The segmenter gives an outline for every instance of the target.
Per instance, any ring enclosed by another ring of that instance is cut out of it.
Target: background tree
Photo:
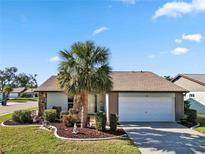
[[[37,86],[36,75],[37,77],[36,73],[35,75],[28,74],[30,75],[28,75],[24,73],[21,73],[17,75],[15,81],[15,86],[18,87],[34,88],[38,87]]]
[[[165,76],[163,77],[169,81],[172,81],[173,77],[169,76]]]
[[[4,91],[4,87],[8,85],[12,87],[13,85],[14,87],[14,84],[16,76],[17,68],[15,67],[11,67],[9,68],[5,68],[4,70],[0,70],[0,90],[2,93],[2,105],[6,105],[7,99],[6,101],[6,96]]]
[[[80,42],[74,43],[71,47],[70,51],[65,50],[60,52],[60,56],[62,61],[59,65],[59,69],[58,80],[60,85],[68,95],[75,95],[74,103],[79,102],[79,106],[81,113],[81,127],[86,127],[87,122],[88,102],[88,94],[91,93],[95,94],[98,93],[102,93],[109,92],[112,87],[112,83],[110,75],[111,71],[111,67],[108,64],[109,49],[108,48],[96,46],[92,41],[87,41],[85,42]]]
[[[37,83],[36,76],[38,75],[28,75],[24,73],[17,74],[18,69],[15,67],[10,67],[8,68],[3,69],[5,70],[0,70],[0,92],[2,92],[2,105],[6,105],[7,101],[8,98],[7,99],[6,95],[8,96],[8,94],[12,91],[8,92],[10,86],[11,89],[17,87],[35,88],[37,87]],[[4,89],[6,86],[6,92]]]

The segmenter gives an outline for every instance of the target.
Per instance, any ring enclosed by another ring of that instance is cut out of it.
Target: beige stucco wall
[[[114,114],[118,114],[118,92],[113,92],[109,93],[109,101],[108,99],[109,103],[109,114],[114,113]]]
[[[176,120],[178,121],[183,117],[184,113],[184,98],[183,93],[176,93],[175,96],[175,110],[176,114],[175,112],[176,116]]]
[[[61,92],[47,92],[47,98],[46,102],[47,102],[46,108],[49,109],[50,109],[54,106],[60,106],[62,107],[62,111],[67,111],[68,109],[68,97],[65,93]],[[93,114],[95,110],[95,98],[93,94],[89,94],[88,97],[88,113]],[[105,95],[101,94],[98,94],[97,97],[97,110],[99,111],[101,107],[105,104]]]
[[[202,85],[187,79],[183,77],[180,78],[173,83],[179,86],[188,90],[189,91],[200,92],[204,91],[205,93],[205,86]]]
[[[54,106],[60,106],[62,107],[62,111],[67,111],[68,109],[68,98],[66,94],[62,92],[47,92],[47,109],[50,109]]]

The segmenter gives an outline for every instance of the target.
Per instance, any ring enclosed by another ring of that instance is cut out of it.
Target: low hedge
[[[61,117],[60,113],[61,115],[62,107],[60,106],[54,106],[51,108],[56,110],[57,118],[60,118]]]
[[[197,111],[193,109],[188,109],[185,114],[187,115],[187,121],[192,122],[196,122],[197,120]]]
[[[96,115],[96,129],[100,131],[105,131],[106,123],[106,114],[103,112],[98,112]]]
[[[43,115],[44,119],[50,122],[55,122],[57,115],[57,113],[55,109],[48,109],[46,110],[45,110]]]
[[[33,119],[32,121],[31,112],[32,111],[26,110],[17,110],[19,111],[15,111],[12,116],[12,120],[13,120],[20,123],[32,123]]]
[[[118,116],[115,114],[110,114],[110,130],[112,131],[116,131],[117,130]]]

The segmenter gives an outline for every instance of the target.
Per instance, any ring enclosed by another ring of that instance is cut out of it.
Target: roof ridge
[[[205,74],[181,74],[184,75],[205,75]]]
[[[134,71],[130,70],[131,71],[125,70],[118,70],[120,71],[117,70],[115,71],[111,71],[111,73],[115,73],[119,72],[126,73],[146,73],[144,72],[149,73],[153,73],[150,71],[142,71],[144,70],[139,71],[133,70]]]

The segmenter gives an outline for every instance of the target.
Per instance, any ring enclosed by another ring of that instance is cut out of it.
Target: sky
[[[110,49],[110,57],[109,61],[113,70],[150,71],[154,72],[160,75],[169,75],[174,76],[180,73],[205,73],[205,0],[115,0],[0,0],[0,69],[13,66],[17,67],[19,72],[24,72],[30,74],[37,74],[39,84],[46,80],[49,76],[57,74],[57,70],[60,59],[58,54],[60,50],[69,49],[73,42],[90,40],[94,41],[97,45],[104,46]]]

